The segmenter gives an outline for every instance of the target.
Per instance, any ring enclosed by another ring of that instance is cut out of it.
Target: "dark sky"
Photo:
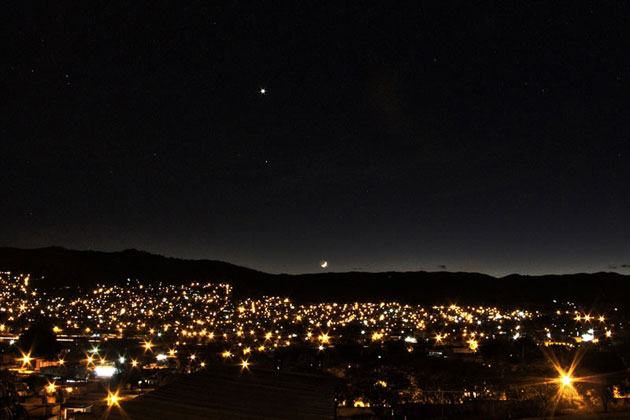
[[[615,2],[499,2],[486,6],[470,2],[296,2],[299,7],[273,1],[252,3],[198,1],[181,8],[163,8],[160,3],[121,2],[126,8],[114,9],[111,2],[72,2],[65,5],[7,10],[2,65],[2,138],[0,145],[0,245],[26,247],[57,245],[80,249],[117,250],[133,247],[172,256],[219,259],[271,272],[320,272],[319,260],[329,260],[329,270],[473,270],[492,274],[630,270],[630,216],[630,2]]]

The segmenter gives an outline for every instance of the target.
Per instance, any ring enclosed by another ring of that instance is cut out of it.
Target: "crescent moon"
[[[320,263],[321,268],[326,268],[328,266],[328,262],[326,260],[322,260]]]

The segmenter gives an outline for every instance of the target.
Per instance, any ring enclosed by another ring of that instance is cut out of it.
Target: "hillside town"
[[[294,302],[284,297],[236,299],[230,284],[204,284],[174,285],[126,280],[124,285],[96,285],[91,291],[68,287],[42,293],[33,287],[29,274],[2,272],[0,276],[0,346],[4,386],[13,389],[15,409],[22,407],[33,418],[71,418],[73,412],[95,411],[122,398],[130,399],[167,383],[176,377],[227,366],[256,375],[257,370],[325,375],[335,380],[334,403],[339,418],[366,415],[394,416],[421,410],[460,410],[471,404],[490,406],[500,419],[500,405],[518,405],[524,414],[584,409],[588,406],[624,407],[628,385],[628,318],[622,308],[583,308],[571,302],[552,301],[547,305],[525,308],[472,306],[451,302],[441,306],[408,305],[395,302]],[[600,355],[607,355],[603,367]]]

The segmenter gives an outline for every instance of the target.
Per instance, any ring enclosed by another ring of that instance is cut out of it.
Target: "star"
[[[265,88],[261,88],[259,91],[259,92],[261,95],[265,95],[266,94],[266,90]]]

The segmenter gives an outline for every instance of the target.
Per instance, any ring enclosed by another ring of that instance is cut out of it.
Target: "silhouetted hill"
[[[150,281],[160,281],[170,283],[189,283],[194,281],[231,282],[239,279],[246,283],[250,279],[264,278],[268,276],[264,273],[220,261],[204,260],[188,260],[166,257],[132,249],[116,252],[81,251],[71,250],[60,247],[48,247],[35,249],[0,248],[0,269],[31,274],[36,282],[38,277],[45,277],[45,281],[39,281],[38,286],[43,288],[76,285],[90,287],[97,283],[121,283],[128,278]]]
[[[288,296],[299,301],[376,301],[392,299],[410,303],[517,303],[521,304],[549,302],[553,299],[573,301],[584,304],[624,301],[622,291],[630,278],[616,273],[605,273],[535,276],[512,275],[500,278],[477,273],[427,272],[395,272],[373,273],[358,272],[293,275],[273,275],[219,261],[205,260],[187,260],[160,256],[136,250],[118,252],[74,251],[58,247],[35,249],[0,248],[0,270],[27,273],[31,273],[38,287],[42,289],[70,286],[92,287],[97,283],[120,283],[129,278],[179,284],[195,281],[226,282],[234,285],[236,296],[258,296],[265,295]]]

